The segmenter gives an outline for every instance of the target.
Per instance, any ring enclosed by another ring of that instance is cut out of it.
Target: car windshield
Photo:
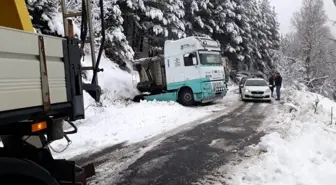
[[[264,80],[247,80],[245,84],[245,86],[267,86],[267,82]]]
[[[204,65],[210,64],[215,65],[222,65],[222,61],[221,56],[219,52],[200,52],[199,55],[200,59],[200,63]]]

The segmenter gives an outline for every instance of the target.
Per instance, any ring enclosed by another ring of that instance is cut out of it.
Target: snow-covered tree
[[[217,26],[213,19],[212,15],[214,10],[214,6],[212,1],[206,0],[198,0],[200,1],[192,0],[187,0],[183,1],[185,9],[185,15],[186,29],[188,36],[192,35],[210,37],[214,30],[219,28]],[[217,7],[218,10],[221,7]]]
[[[242,6],[237,6],[236,13],[238,9],[239,15],[239,19],[235,21],[239,28],[239,35],[242,39],[240,50],[235,54],[239,56],[238,59],[242,57],[244,66],[248,66],[249,69],[257,69],[262,71],[266,71],[271,69],[273,64],[273,58],[272,51],[278,49],[280,40],[279,29],[279,25],[277,21],[277,16],[271,6],[269,1],[265,0],[260,1],[254,0],[243,0],[239,1],[235,0],[235,1]]]
[[[322,0],[304,0],[302,4],[302,8],[298,12],[294,13],[292,21],[297,33],[298,37],[301,47],[301,51],[300,55],[301,59],[305,61],[305,66],[306,70],[305,79],[308,83],[313,77],[314,73],[313,68],[314,63],[318,62],[319,58],[318,54],[321,47],[320,47],[323,43],[325,39],[324,39],[327,33],[326,22],[327,24],[327,15],[325,14],[324,5]]]
[[[308,90],[322,94],[331,98],[336,98],[336,84],[334,72],[336,69],[336,44],[332,35],[330,29],[327,25],[327,17],[324,10],[323,1],[321,0],[304,0],[301,9],[293,15],[293,24],[295,31],[285,36],[281,42],[281,51],[286,60],[279,60],[279,68],[282,68],[284,73],[286,73],[288,79],[290,79],[297,84],[301,84],[308,88]]]
[[[133,50],[129,45],[123,32],[122,26],[123,22],[121,11],[116,1],[105,1],[104,2],[106,42],[104,46],[106,56],[120,65],[125,65],[125,62],[130,61],[133,57]],[[45,34],[57,36],[64,36],[64,30],[61,10],[60,1],[48,0],[26,0],[27,7],[31,16],[34,27],[38,32]],[[92,15],[93,32],[96,38],[95,42],[97,51],[100,45],[101,28],[99,0],[90,1],[92,8],[90,11]],[[82,11],[82,0],[68,0],[66,3],[66,8],[68,12],[78,12]],[[79,29],[81,22],[81,17],[72,18],[75,24],[75,32],[79,37]]]
[[[106,27],[105,33],[107,38],[104,47],[106,56],[121,66],[125,66],[127,61],[128,62],[133,59],[134,53],[127,40],[122,26],[124,21],[122,17],[122,12],[119,6],[116,1],[104,1],[105,22],[105,29]],[[95,22],[99,22],[100,18],[100,14],[96,13],[99,11],[92,15],[95,17]],[[97,2],[94,4],[98,5],[98,0],[94,0]],[[97,11],[99,6],[96,7]],[[100,29],[99,32],[100,34]]]
[[[122,12],[122,17],[125,19],[124,30],[130,41],[130,45],[134,48],[141,48],[144,44],[148,45],[150,52],[158,48],[162,49],[164,41],[167,39],[173,39],[185,37],[184,10],[184,6],[181,0],[149,0],[145,1],[141,0],[120,0],[116,2],[120,8]]]
[[[58,7],[59,3],[57,1],[49,0],[26,0],[27,7],[34,27],[37,32],[50,35],[59,36],[63,35],[64,33],[63,26],[58,25],[61,23],[62,19],[59,14]]]

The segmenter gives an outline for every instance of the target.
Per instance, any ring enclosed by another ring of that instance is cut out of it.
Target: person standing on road
[[[271,97],[273,97],[273,96],[274,92],[273,94],[274,90],[274,75],[271,73],[270,72],[269,79],[269,87],[271,91]]]
[[[279,72],[276,72],[274,80],[275,84],[277,97],[276,100],[279,101],[280,99],[280,91],[282,84],[282,77]]]

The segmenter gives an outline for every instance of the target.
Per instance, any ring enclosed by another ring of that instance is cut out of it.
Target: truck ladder
[[[92,66],[84,67],[82,67],[82,70],[94,70],[97,63],[97,61],[95,53],[95,47],[94,40],[95,40],[93,32],[92,23],[92,17],[91,12],[92,6],[90,1],[88,0],[81,0],[85,2],[85,6],[82,6],[82,11],[80,12],[69,12],[67,11],[66,2],[67,0],[61,0],[61,6],[63,17],[64,32],[66,37],[73,37],[74,33],[73,32],[73,24],[72,19],[68,19],[74,17],[82,17],[82,24],[87,24],[88,26],[89,36],[85,38],[83,45],[87,43],[90,44]],[[86,12],[86,20],[84,20],[82,16],[84,11],[85,14]],[[95,84],[98,84],[98,78],[95,78],[94,81]]]

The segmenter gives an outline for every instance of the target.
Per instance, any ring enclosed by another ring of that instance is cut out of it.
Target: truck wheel
[[[134,97],[133,100],[133,101],[138,103],[142,100],[144,100],[144,96],[142,95],[138,95]]]
[[[43,185],[48,185],[44,183],[41,183],[43,182],[37,180],[33,178],[28,177],[19,175],[13,175],[1,176],[0,174],[0,184],[15,185],[22,184],[26,184]]]
[[[179,94],[179,101],[182,105],[187,106],[191,106],[195,104],[195,102],[192,90],[190,89],[182,89]]]

